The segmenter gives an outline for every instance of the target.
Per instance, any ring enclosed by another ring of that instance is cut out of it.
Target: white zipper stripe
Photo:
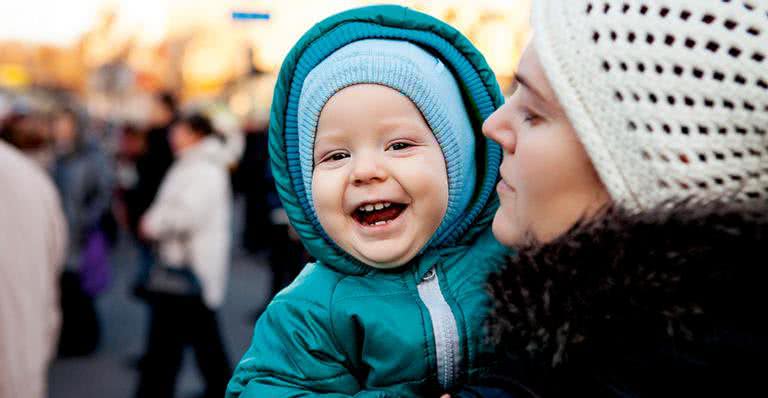
[[[418,293],[426,307],[432,320],[432,326],[435,339],[438,381],[443,389],[450,389],[456,381],[460,359],[459,346],[459,339],[456,321],[451,309],[441,292],[438,279],[434,268],[432,268],[417,286]]]

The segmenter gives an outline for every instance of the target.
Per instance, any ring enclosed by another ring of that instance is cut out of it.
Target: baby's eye
[[[348,154],[344,152],[335,152],[325,156],[320,162],[320,163],[327,162],[333,162],[340,161],[344,159],[349,157],[349,154]]]
[[[394,151],[402,150],[406,149],[412,146],[411,144],[404,142],[397,142],[390,145],[391,146],[387,149],[396,150]]]
[[[345,153],[333,153],[329,158],[329,160],[335,161],[339,161],[349,157],[349,155]]]

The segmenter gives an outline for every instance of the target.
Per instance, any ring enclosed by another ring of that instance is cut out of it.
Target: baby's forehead
[[[320,111],[316,134],[320,136],[325,134],[332,135],[338,132],[349,130],[374,134],[386,134],[402,129],[432,133],[430,127],[421,111],[409,97],[392,88],[386,86],[373,84],[360,84],[347,87],[331,96]]]
[[[375,138],[380,137],[385,138],[393,135],[404,134],[411,136],[433,136],[433,132],[430,127],[420,115],[403,114],[405,115],[393,115],[386,117],[377,117],[373,115],[359,114],[355,117],[362,117],[367,119],[363,123],[347,124],[326,124],[318,128],[315,137],[316,142],[320,140],[328,140],[352,138],[357,137]]]

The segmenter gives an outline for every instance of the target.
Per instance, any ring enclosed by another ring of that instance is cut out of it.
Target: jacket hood
[[[767,358],[768,346],[762,325],[766,298],[764,285],[768,273],[765,243],[768,239],[768,214],[765,210],[750,212],[720,204],[699,206],[682,205],[640,213],[611,209],[601,216],[578,225],[555,241],[544,245],[534,244],[521,249],[502,272],[492,277],[489,284],[495,302],[489,324],[494,339],[505,362],[523,364],[507,371],[511,375],[518,369],[531,374],[541,369],[539,375],[567,367],[567,374],[584,371],[600,377],[646,366],[663,374],[663,369],[699,369],[714,364],[721,367],[729,361],[723,358]]]
[[[330,17],[317,24],[302,37],[286,57],[279,74],[274,94],[270,118],[269,147],[276,187],[291,222],[311,255],[326,265],[346,274],[363,274],[372,269],[339,249],[327,236],[319,223],[303,210],[307,200],[301,174],[298,146],[297,119],[298,102],[304,80],[313,68],[334,51],[352,42],[374,38],[409,41],[438,56],[452,71],[462,91],[476,137],[477,185],[473,198],[459,225],[441,247],[461,245],[473,241],[478,233],[489,226],[497,206],[497,199],[493,193],[498,177],[498,169],[502,154],[496,144],[482,136],[481,127],[484,120],[503,103],[503,98],[493,73],[478,50],[459,31],[432,17],[400,6],[384,5],[353,9]]]

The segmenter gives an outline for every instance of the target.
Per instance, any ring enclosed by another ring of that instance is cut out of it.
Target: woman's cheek
[[[524,136],[520,138],[516,155],[515,170],[511,170],[519,177],[519,190],[523,192],[530,202],[535,202],[548,196],[555,194],[558,189],[560,177],[567,173],[567,160],[562,157],[557,144],[547,141],[548,135],[546,131],[540,131],[534,136]]]
[[[511,171],[515,177],[514,186],[516,192],[514,205],[517,214],[519,227],[524,230],[531,230],[536,233],[537,226],[549,217],[548,204],[556,199],[569,182],[563,180],[563,176],[567,174],[565,160],[560,157],[557,146],[546,140],[545,131],[541,131],[536,137],[526,137],[520,140],[516,154],[515,168]]]

